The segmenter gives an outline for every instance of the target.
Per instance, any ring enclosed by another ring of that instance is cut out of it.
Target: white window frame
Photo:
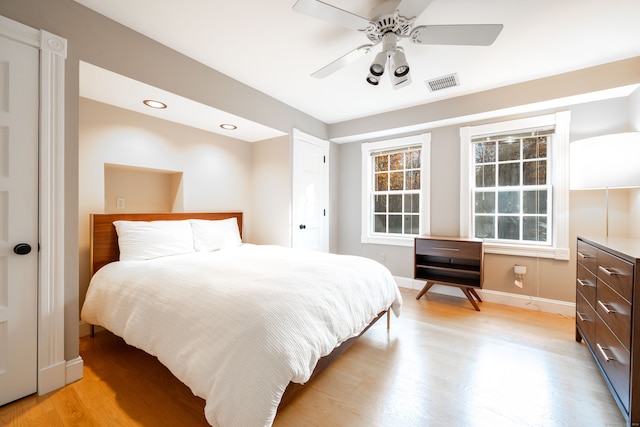
[[[472,207],[474,180],[474,161],[472,147],[472,139],[482,135],[515,132],[527,129],[554,126],[555,130],[551,146],[550,168],[552,184],[552,229],[551,245],[542,246],[534,242],[530,245],[520,242],[512,244],[499,242],[485,242],[484,249],[485,253],[489,253],[569,260],[570,253],[569,248],[569,138],[570,111],[563,111],[558,113],[535,117],[482,125],[462,127],[460,131],[460,169],[461,173],[460,186],[460,236],[471,237],[473,216]]]
[[[374,142],[363,143],[361,147],[362,153],[362,176],[361,243],[370,244],[379,244],[401,246],[414,246],[414,235],[392,235],[386,236],[373,233],[372,216],[373,205],[371,194],[373,190],[374,177],[371,156],[374,152],[390,150],[419,145],[421,146],[421,177],[419,235],[429,234],[430,228],[430,221],[429,217],[430,205],[430,151],[431,133],[423,134]]]

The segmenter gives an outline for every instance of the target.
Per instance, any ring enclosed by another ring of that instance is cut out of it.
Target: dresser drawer
[[[596,301],[596,276],[592,272],[588,270],[582,265],[578,264],[577,271],[577,289],[584,297],[589,303],[593,307],[595,307]]]
[[[416,255],[425,255],[441,257],[465,258],[474,259],[479,259],[479,255],[482,247],[480,243],[443,240],[434,240],[416,239],[415,246]]]
[[[623,260],[605,252],[599,251],[598,256],[598,265],[597,276],[628,301],[632,302],[633,274],[633,265]]]
[[[582,241],[578,240],[577,247],[577,260],[578,264],[583,266],[590,271],[595,275],[597,270],[597,254],[598,252],[596,248]]]
[[[627,411],[629,410],[630,378],[630,354],[622,345],[608,328],[603,321],[599,319],[596,323],[596,341],[592,348],[598,359],[621,402]]]
[[[590,303],[589,305],[581,293],[577,293],[576,298],[576,324],[580,329],[584,339],[590,343],[595,342],[596,326],[596,314]]]
[[[626,349],[630,349],[631,331],[631,305],[623,298],[603,282],[598,279],[597,290],[597,302],[595,306],[597,312],[603,320],[617,337]]]

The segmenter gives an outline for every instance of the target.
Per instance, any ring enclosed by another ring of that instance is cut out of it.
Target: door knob
[[[29,244],[25,243],[18,243],[14,248],[14,253],[18,254],[19,255],[25,255],[30,253],[32,248]]]
[[[306,225],[302,224],[301,223],[299,227],[302,231],[302,229],[306,229]]]

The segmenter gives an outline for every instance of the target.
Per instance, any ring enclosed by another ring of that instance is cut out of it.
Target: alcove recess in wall
[[[105,163],[104,168],[105,198],[105,213],[148,212],[183,212],[182,172],[137,167]]]

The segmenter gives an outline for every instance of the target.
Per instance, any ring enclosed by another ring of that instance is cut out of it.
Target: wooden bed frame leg
[[[387,330],[390,330],[390,310],[391,309],[387,310]]]
[[[90,337],[95,337],[95,325],[91,324],[90,327]]]

